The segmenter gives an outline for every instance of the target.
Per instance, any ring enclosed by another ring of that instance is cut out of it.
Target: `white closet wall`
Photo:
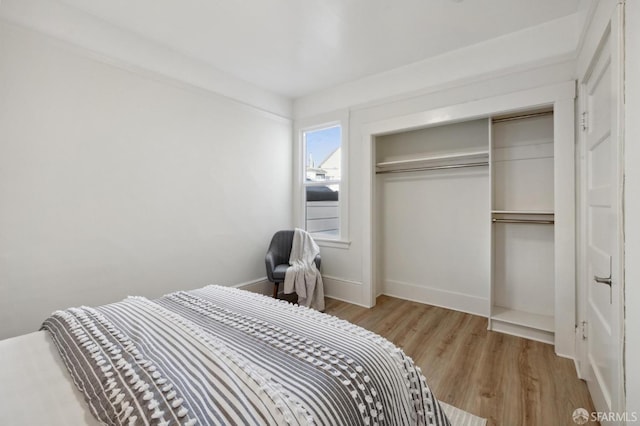
[[[482,119],[376,137],[377,195],[378,276],[381,287],[378,292],[405,298],[423,300],[428,303],[483,315],[488,315],[490,216],[490,180],[488,163],[489,123],[487,119]]]
[[[551,112],[530,117],[520,118],[516,117],[493,120],[492,131],[492,166],[494,187],[494,210],[546,211],[553,211],[554,205],[554,173],[553,116]]]

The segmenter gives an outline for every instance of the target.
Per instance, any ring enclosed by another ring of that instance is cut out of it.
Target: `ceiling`
[[[179,0],[60,0],[110,23],[133,32],[211,65],[236,77],[281,95],[294,98],[370,75],[396,68],[447,52],[575,13],[580,7],[582,0]]]

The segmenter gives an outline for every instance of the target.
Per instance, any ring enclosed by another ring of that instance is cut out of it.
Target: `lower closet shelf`
[[[554,316],[537,314],[496,306],[493,306],[492,313],[489,323],[490,330],[509,334],[554,345],[555,335]]]
[[[500,307],[498,306],[493,306],[491,319],[509,323],[528,327],[550,332],[554,332],[554,320],[553,316],[537,314]]]

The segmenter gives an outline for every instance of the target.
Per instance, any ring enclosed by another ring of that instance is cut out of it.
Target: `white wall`
[[[44,318],[53,310],[81,304],[96,305],[116,301],[130,294],[154,297],[173,290],[194,288],[213,283],[229,285],[260,279],[264,276],[264,253],[274,230],[291,226],[292,162],[290,121],[219,95],[149,73],[135,73],[97,60],[94,54],[0,20],[0,339],[36,330]]]
[[[119,67],[145,74],[153,73],[193,85],[285,117],[291,117],[292,107],[290,100],[232,76],[221,70],[214,68],[209,64],[125,30],[58,0],[0,0],[0,18],[21,25],[52,37],[86,49],[84,53],[99,57],[100,61],[106,61]]]
[[[530,69],[504,74],[498,73],[491,78],[486,78],[470,83],[439,87],[416,87],[417,95],[412,94],[401,97],[381,98],[368,104],[349,107],[349,153],[348,168],[349,190],[349,239],[351,243],[348,248],[321,247],[323,259],[323,273],[337,280],[326,293],[333,296],[335,288],[350,288],[341,297],[355,303],[367,305],[368,294],[357,285],[363,281],[362,253],[364,237],[369,230],[362,229],[362,218],[370,207],[363,202],[363,179],[370,169],[371,164],[364,164],[363,128],[369,123],[457,104],[571,80],[575,78],[575,61],[569,60],[547,65],[535,66]],[[377,93],[378,87],[374,85],[362,88],[370,93]],[[471,59],[465,67],[472,68],[476,65],[475,59]]]
[[[625,138],[625,291],[625,324],[626,408],[627,412],[635,412],[640,416],[640,367],[637,361],[640,351],[640,266],[637,261],[640,257],[640,123],[638,119],[640,115],[640,3],[636,1],[627,1],[626,6],[625,41],[626,45],[625,54],[626,65],[625,70],[625,121],[626,125]]]

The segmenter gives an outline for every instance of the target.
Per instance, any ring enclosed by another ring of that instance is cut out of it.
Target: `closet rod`
[[[405,168],[401,169],[391,170],[376,171],[376,174],[397,173],[405,172],[422,171],[436,170],[447,169],[462,168],[469,167],[488,166],[489,162],[479,162],[477,163],[458,164],[452,165],[431,166],[427,167]]]
[[[527,224],[554,224],[554,220],[538,220],[516,219],[499,219],[493,218],[492,221],[494,223],[506,223]]]
[[[545,112],[532,113],[515,116],[510,117],[498,118],[492,119],[492,123],[495,123],[504,122],[523,119],[527,118],[531,118],[540,116],[551,115],[553,114],[553,111],[543,111]]]

